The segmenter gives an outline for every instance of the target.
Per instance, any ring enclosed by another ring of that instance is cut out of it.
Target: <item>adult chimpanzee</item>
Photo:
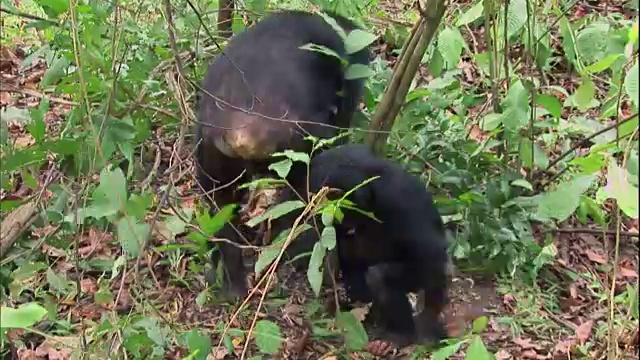
[[[438,341],[446,337],[446,329],[438,317],[447,301],[447,292],[449,259],[444,225],[428,191],[418,178],[409,174],[400,166],[390,161],[378,158],[362,145],[349,144],[329,149],[313,157],[310,164],[309,191],[316,192],[325,186],[343,193],[352,189],[371,177],[380,177],[356,190],[347,198],[360,209],[373,213],[379,222],[359,212],[345,209],[342,222],[335,225],[336,229],[339,264],[347,294],[352,301],[373,301],[372,313],[383,329],[382,337],[398,345],[423,339]],[[412,316],[412,308],[405,293],[424,291],[424,309],[417,315],[417,328]]]
[[[214,188],[214,181],[220,188],[215,191],[214,200],[219,207],[240,202],[245,192],[236,190],[236,186],[256,175],[266,174],[273,153],[287,149],[310,151],[310,144],[302,138],[309,134],[322,138],[337,136],[337,128],[347,128],[363,92],[364,80],[346,80],[344,64],[333,56],[299,48],[309,43],[325,46],[343,57],[347,56],[342,39],[320,15],[299,11],[283,11],[269,16],[231,39],[225,49],[210,66],[203,87],[205,91],[199,95],[199,122],[196,130],[198,171],[197,175],[203,190],[208,192]],[[224,292],[228,295],[244,296],[247,292],[246,275],[240,249],[227,243],[218,243],[225,270]],[[306,165],[295,163],[287,180],[298,188],[306,175]],[[368,64],[371,56],[369,49],[364,49],[347,57],[349,64]],[[236,242],[240,241],[240,236],[228,223],[216,236]],[[347,33],[356,28],[355,23],[334,14],[330,14]],[[215,266],[218,259],[215,251],[212,260]]]

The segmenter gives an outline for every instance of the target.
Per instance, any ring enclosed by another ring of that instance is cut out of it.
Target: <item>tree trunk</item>
[[[232,28],[233,20],[234,4],[234,0],[219,0],[218,17],[218,21],[217,25],[218,35],[225,38],[229,38],[233,33]]]
[[[422,58],[427,48],[434,36],[439,26],[444,13],[445,5],[445,0],[428,0],[424,12],[414,27],[404,46],[399,59],[396,63],[392,77],[386,89],[382,99],[372,119],[370,128],[371,132],[367,136],[367,144],[375,153],[380,154],[384,153],[384,147],[387,141],[389,131],[392,129],[396,117],[403,105],[411,83],[416,74]]]

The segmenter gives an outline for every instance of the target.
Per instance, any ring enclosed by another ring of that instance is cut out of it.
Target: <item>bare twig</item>
[[[577,143],[568,150],[559,156],[555,159],[547,166],[546,170],[547,172],[558,163],[567,156],[582,146],[587,142],[596,137],[610,130],[618,127],[625,123],[630,121],[639,116],[637,112],[636,113],[624,119],[618,121],[594,133],[583,139]]]
[[[582,233],[603,235],[615,236],[618,232],[615,230],[608,230],[592,228],[560,228],[552,230],[553,232],[564,233]],[[628,237],[632,237],[639,238],[640,234],[632,232],[619,232],[620,236]]]

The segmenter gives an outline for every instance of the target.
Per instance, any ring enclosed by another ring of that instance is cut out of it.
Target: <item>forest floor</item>
[[[487,315],[489,324],[482,334],[483,344],[500,359],[570,359],[578,354],[594,359],[603,357],[607,347],[605,333],[608,314],[607,303],[611,249],[615,247],[615,238],[611,232],[600,234],[569,220],[552,237],[558,252],[556,259],[547,271],[554,279],[539,280],[536,288],[526,287],[516,281],[456,272],[450,292],[451,305],[447,311],[448,327],[452,336],[461,335],[468,331],[472,321],[482,315]],[[72,323],[83,321],[97,321],[114,310],[123,313],[131,311],[154,312],[174,327],[184,330],[196,328],[218,332],[221,324],[229,321],[235,306],[202,306],[200,297],[205,285],[203,274],[192,274],[186,258],[175,259],[176,263],[163,261],[157,252],[149,251],[143,258],[140,275],[154,284],[155,292],[146,290],[144,302],[131,290],[136,279],[132,275],[108,284],[116,296],[115,305],[99,304],[92,300],[102,292],[100,272],[80,272],[79,282],[83,296],[58,300],[58,318],[66,318]],[[284,333],[286,358],[319,359],[333,359],[341,345],[341,339],[311,335],[310,317],[323,317],[316,314],[318,310],[330,308],[331,291],[327,290],[325,300],[318,302],[309,287],[305,276],[285,269],[278,272],[277,291],[272,292],[266,299],[259,316],[277,322]],[[56,98],[39,90],[38,84],[47,68],[43,60],[23,65],[26,57],[20,48],[7,43],[0,50],[0,106],[9,126],[9,136],[17,148],[28,148],[35,140],[24,128],[25,111],[37,108],[42,99],[48,99],[52,105],[45,117],[48,137],[58,133],[69,109],[75,103],[69,99]],[[41,336],[35,336],[14,351],[19,359],[65,359],[79,343],[77,334]],[[622,289],[638,283],[638,221],[628,221],[622,225],[625,232],[636,236],[623,236],[616,287]],[[120,252],[120,246],[111,234],[90,226],[78,239],[80,259],[87,262],[113,257]],[[146,166],[155,168],[158,174],[169,168],[174,146],[169,138],[153,145],[157,151]],[[76,269],[76,264],[62,251],[45,243],[39,250],[55,261],[51,267],[56,274],[66,274]],[[624,358],[633,358],[638,351],[639,336],[637,326],[621,331],[615,340]],[[176,187],[176,192],[187,200],[182,201],[182,209],[196,206],[196,201],[190,196],[195,185],[192,164],[183,168],[184,177]],[[36,195],[30,186],[24,184],[2,194],[2,200],[22,200]],[[248,328],[258,304],[258,295],[233,323],[234,328]],[[45,226],[32,228],[30,239],[37,242],[48,237],[56,229]],[[174,346],[164,358],[184,358],[187,354],[182,346]],[[153,245],[166,245],[168,229],[159,228]],[[227,347],[221,346],[209,359],[224,359],[230,355]],[[232,337],[234,355],[239,355],[242,350],[242,337]],[[562,87],[571,87],[571,77],[557,76],[554,80]],[[44,278],[28,279],[29,286],[37,288]],[[52,194],[46,187],[42,186],[40,195],[44,201]],[[10,330],[8,337],[15,339],[22,335],[22,330]],[[459,65],[471,74],[474,66],[470,61]],[[351,359],[365,359],[367,354],[352,352]],[[383,7],[391,14],[398,5],[392,3]],[[410,355],[411,348],[398,350],[397,355]],[[540,232],[537,240],[544,244],[547,234]],[[49,181],[44,177],[35,179],[41,186]],[[588,10],[578,5],[575,16]],[[167,215],[175,211],[168,207],[161,211]],[[158,186],[164,182],[160,176],[156,181]],[[154,164],[156,153],[161,161]],[[163,134],[160,128],[155,130],[158,135]],[[450,357],[463,359],[463,355]],[[467,81],[474,82],[473,75]]]

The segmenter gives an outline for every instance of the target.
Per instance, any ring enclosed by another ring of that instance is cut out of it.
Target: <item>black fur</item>
[[[323,45],[345,56],[342,38],[318,15],[300,11],[284,11],[269,16],[231,39],[224,51],[210,66],[202,88],[223,101],[216,101],[206,93],[199,94],[199,123],[196,128],[196,138],[199,143],[197,151],[197,177],[204,191],[209,191],[237,179],[234,185],[214,192],[214,200],[219,207],[232,203],[239,203],[246,191],[236,191],[235,187],[257,175],[266,174],[268,165],[274,161],[267,155],[287,148],[299,151],[309,151],[309,145],[302,138],[308,134],[327,139],[338,134],[336,128],[316,125],[325,124],[347,128],[363,92],[364,80],[347,81],[344,77],[344,68],[337,58],[298,48],[308,43]],[[225,294],[245,296],[247,289],[241,251],[236,247],[221,242],[220,248],[225,268]],[[305,175],[305,166],[295,164],[287,181],[299,187]],[[250,151],[232,142],[234,132],[251,139],[256,148]],[[368,64],[371,54],[367,48],[350,56],[350,63]],[[240,242],[240,235],[227,224],[216,236]],[[331,14],[347,32],[356,27],[351,21]],[[307,122],[299,125],[260,117],[255,113],[278,119],[282,118]],[[215,255],[212,259],[215,265],[218,259]],[[245,176],[239,176],[246,169]]]
[[[428,191],[420,180],[406,172],[402,167],[390,161],[378,158],[362,145],[343,145],[327,150],[312,158],[309,177],[309,189],[313,194],[325,186],[347,192],[371,177],[381,176],[352,193],[349,198],[360,209],[372,212],[381,223],[354,211],[344,209],[344,218],[341,224],[336,224],[338,256],[343,279],[349,299],[368,302],[373,300],[373,314],[381,326],[387,339],[402,345],[417,340],[419,333],[427,339],[438,341],[446,337],[446,330],[438,318],[447,301],[448,266],[449,262],[444,225]],[[405,293],[424,291],[425,308],[418,316],[418,332],[412,316],[412,310]]]

